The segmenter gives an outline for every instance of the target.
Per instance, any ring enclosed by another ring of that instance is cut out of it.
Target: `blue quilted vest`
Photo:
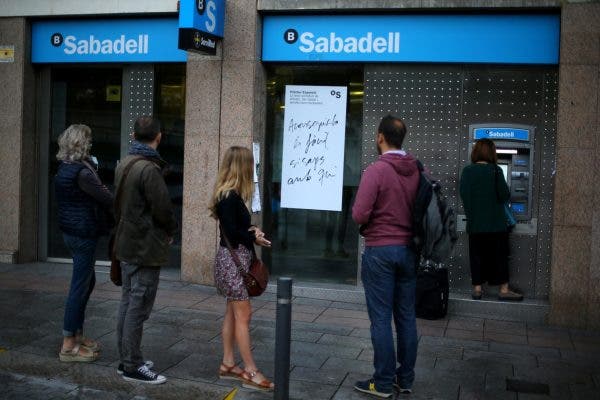
[[[96,214],[97,208],[97,204],[94,199],[79,188],[77,181],[78,175],[83,168],[87,168],[82,163],[74,162],[61,162],[55,179],[55,187],[59,213],[59,226],[62,231],[70,235],[86,238],[93,238],[98,236],[98,226]]]

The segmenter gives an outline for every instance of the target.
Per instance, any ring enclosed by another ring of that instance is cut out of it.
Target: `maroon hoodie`
[[[352,211],[352,215],[355,222],[361,225],[367,225],[361,231],[366,241],[367,246],[406,245],[411,243],[412,233],[411,215],[419,181],[419,174],[415,158],[409,154],[404,155],[393,152],[387,152],[379,157],[379,159],[368,167],[363,174]]]

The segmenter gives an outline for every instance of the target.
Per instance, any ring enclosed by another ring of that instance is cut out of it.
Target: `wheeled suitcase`
[[[447,268],[424,267],[420,267],[417,272],[416,295],[416,314],[417,318],[432,320],[444,318],[447,315],[448,307],[449,285]]]

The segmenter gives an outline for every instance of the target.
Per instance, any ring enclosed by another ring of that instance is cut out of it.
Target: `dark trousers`
[[[117,343],[120,359],[124,366],[124,371],[133,372],[145,362],[141,352],[141,343],[144,323],[150,316],[156,296],[160,273],[160,268],[152,267],[143,267],[136,265],[122,262],[122,297],[119,309],[117,332]]]
[[[508,283],[509,279],[508,265],[509,245],[507,232],[495,232],[491,233],[485,233],[469,234],[469,250],[472,285],[480,285],[487,282],[490,285],[498,285]]]
[[[65,307],[63,330],[63,336],[69,337],[82,334],[86,307],[95,285],[95,255],[97,242],[97,238],[82,238],[66,234],[63,234],[64,241],[72,254],[73,262],[73,270],[69,292]]]

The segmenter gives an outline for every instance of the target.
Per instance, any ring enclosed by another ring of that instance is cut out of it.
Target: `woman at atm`
[[[523,295],[512,290],[509,285],[508,254],[509,253],[507,216],[505,212],[505,203],[510,199],[510,192],[501,169],[497,164],[498,159],[494,142],[488,139],[481,139],[475,142],[471,154],[471,164],[463,169],[460,180],[460,194],[467,219],[467,231],[469,238],[469,252],[471,275],[473,288],[472,299],[479,300],[483,297],[482,285],[486,283],[490,285],[500,285],[498,299],[504,301],[522,301]]]

